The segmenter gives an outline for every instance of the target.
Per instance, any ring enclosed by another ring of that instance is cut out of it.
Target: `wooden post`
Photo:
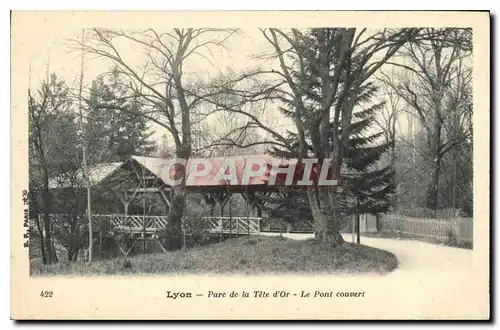
[[[232,195],[229,195],[229,238],[232,238],[232,227],[233,223],[232,210],[232,203],[231,199]]]
[[[357,244],[360,244],[360,213],[359,206],[360,208],[359,198],[357,198],[356,218],[356,228],[357,240]]]
[[[188,203],[184,203],[183,216],[182,218],[181,216],[181,223],[182,241],[182,245],[181,249],[183,250],[187,247],[185,247],[186,243],[185,223],[186,205]]]
[[[87,206],[88,228],[88,233],[89,247],[88,245],[89,256],[88,261],[91,262],[92,258],[93,243],[91,201],[91,185],[89,171],[87,165],[87,149],[86,151],[87,143],[84,128],[83,116],[82,95],[83,82],[84,62],[84,56],[85,52],[83,46],[84,48],[85,34],[85,29],[82,29],[81,44],[82,45],[81,52],[81,65],[80,70],[79,93],[79,105],[78,105],[80,120],[80,128],[83,132],[82,155],[82,172],[85,179],[86,188],[87,194]]]
[[[170,208],[171,202],[169,198],[171,198],[172,194],[169,192],[168,196],[167,196],[165,187],[164,186],[160,186],[158,190],[162,199],[165,204],[165,213],[168,217],[168,215]],[[168,221],[162,229],[164,232],[168,226]],[[167,240],[167,245],[168,247],[170,243]]]
[[[239,237],[239,231],[240,219],[242,218],[238,217],[236,221],[236,236]]]
[[[220,233],[219,234],[219,238],[220,242],[222,242],[223,236],[222,227],[222,223],[223,209],[224,207],[221,202],[219,210],[219,229]]]
[[[129,202],[123,202],[124,207],[124,211],[125,221],[128,216],[128,214]]]
[[[220,240],[222,243],[223,235],[223,222],[222,220],[224,208],[230,196],[229,194],[226,195],[216,196],[215,201],[216,199],[216,202],[219,206],[219,222],[218,220],[219,226],[220,236]]]
[[[146,213],[146,185],[144,173],[144,167],[141,166],[141,183],[143,190],[142,189],[143,199],[143,220],[142,218],[143,226],[143,235],[142,233],[143,239],[143,241],[142,248],[144,254],[146,251],[147,244],[146,243],[146,217],[145,219]]]
[[[182,249],[183,249],[187,248],[185,247],[186,243],[186,235],[185,230],[183,225],[182,228],[182,234],[183,238]]]
[[[352,229],[351,227],[352,237],[352,243],[355,243],[356,239],[355,238],[355,217],[353,216],[351,216],[352,221],[351,225]]]
[[[102,218],[100,218],[99,221],[99,259],[102,259],[102,227]]]
[[[246,215],[247,221],[246,219],[247,229],[247,236],[250,237],[250,230],[249,213],[249,203],[248,198],[245,205],[246,205]],[[247,193],[248,195],[248,190]]]

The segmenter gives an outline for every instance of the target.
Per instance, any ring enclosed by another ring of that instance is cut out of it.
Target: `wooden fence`
[[[423,218],[414,218],[390,214],[381,216],[381,231],[386,232],[395,232],[429,238],[445,241],[453,240],[459,242],[473,243],[473,222],[472,218],[431,219]]]

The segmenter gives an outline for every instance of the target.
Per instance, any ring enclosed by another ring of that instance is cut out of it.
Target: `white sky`
[[[81,53],[71,49],[69,39],[81,39],[82,30],[60,30],[59,33],[48,35],[41,35],[37,42],[40,44],[30,47],[35,50],[30,54],[31,62],[31,88],[36,88],[46,76],[48,64],[49,71],[57,74],[61,78],[70,86],[77,89],[80,72]],[[247,69],[251,65],[261,65],[265,67],[271,67],[272,63],[257,62],[253,56],[264,51],[270,50],[269,45],[257,29],[243,31],[239,34],[231,36],[227,43],[227,50],[212,49],[213,57],[210,57],[212,64],[198,56],[191,57],[185,65],[185,71],[192,74],[213,75],[220,70],[231,69],[236,72]],[[89,86],[90,82],[109,69],[113,64],[110,60],[96,58],[86,55],[84,70],[84,85]],[[134,64],[138,68],[142,66],[146,59],[140,49],[128,43],[121,43],[119,45],[128,62]],[[274,129],[283,130],[293,128],[291,123],[285,124],[276,110],[266,111],[266,120]],[[159,142],[167,131],[160,126],[152,123],[151,127],[156,132],[152,137]]]

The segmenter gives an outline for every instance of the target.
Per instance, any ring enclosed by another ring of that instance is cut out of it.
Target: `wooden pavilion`
[[[133,242],[127,249],[120,248],[125,256],[131,251],[136,242],[154,241],[164,252],[166,250],[160,242],[167,226],[167,216],[171,201],[173,188],[171,182],[173,159],[137,156],[131,156],[126,162],[102,164],[88,168],[91,187],[100,192],[110,192],[122,206],[121,210],[100,208],[97,214],[93,208],[92,220],[94,228],[98,228],[102,236],[103,227],[112,228],[113,232],[128,236]],[[219,216],[203,216],[203,221],[207,222],[209,232],[218,235],[247,235],[256,234],[261,231],[262,211],[256,196],[257,192],[270,194],[283,188],[284,176],[275,173],[278,182],[272,185],[268,182],[274,164],[281,168],[286,168],[291,163],[285,159],[277,159],[267,155],[250,155],[249,156],[219,157],[207,159],[193,158],[187,160],[186,173],[183,184],[186,192],[203,194],[208,204],[215,204],[219,210]],[[241,194],[245,202],[245,215],[224,217],[224,208],[234,194]],[[148,214],[146,204],[152,200],[160,200],[163,204],[164,214]],[[75,187],[75,182],[68,182],[59,178],[51,181],[51,189],[63,191],[70,186]],[[257,167],[264,166],[257,176],[245,177],[245,167],[252,163],[252,171],[259,171],[254,165],[260,163]],[[293,175],[292,185],[302,178],[304,166],[297,166]],[[134,201],[143,201],[142,214],[129,211]],[[82,175],[76,175],[79,189],[85,189]],[[189,170],[204,171],[203,175],[190,177]],[[189,224],[189,220],[185,217],[182,225],[184,236]],[[235,174],[230,181],[220,173],[228,174],[231,170]],[[315,179],[319,171],[313,168],[310,179]],[[257,217],[250,216],[250,209],[257,209]],[[202,168],[209,163],[209,169]],[[78,214],[84,214],[82,209]],[[95,199],[100,200],[99,194]],[[54,213],[54,217],[60,216]]]

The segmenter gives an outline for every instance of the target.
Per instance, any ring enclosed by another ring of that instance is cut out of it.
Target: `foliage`
[[[136,99],[127,97],[126,89],[118,74],[115,70],[111,75],[94,80],[89,91],[90,95],[87,101],[86,114],[85,136],[90,158],[89,163],[92,164],[121,161],[125,161],[132,155],[150,156],[156,152],[156,145],[149,139],[154,132],[149,132],[147,119],[140,115],[142,105]]]
[[[261,194],[259,196],[259,203],[268,216],[270,223],[268,223],[269,227],[278,228],[282,231],[287,231],[287,227],[294,228],[296,227],[301,228],[308,228],[312,229],[311,224],[313,221],[311,210],[305,192],[292,189],[285,189],[280,193],[267,195]]]
[[[90,163],[123,160],[133,154],[153,152],[153,148],[147,132],[145,119],[112,109],[100,108],[104,102],[119,102],[121,107],[133,108],[133,103],[121,99],[123,95],[118,81],[106,82],[102,79],[94,81],[90,93],[90,99],[84,111],[86,115],[83,135],[80,129],[80,118],[76,115],[74,101],[66,84],[53,73],[48,81],[43,81],[37,96],[29,93],[30,125],[30,148],[29,152],[30,166],[30,213],[34,215],[57,213],[63,213],[67,216],[58,218],[55,224],[48,218],[40,219],[38,230],[43,237],[42,231],[49,232],[44,226],[50,227],[56,241],[64,245],[68,252],[68,260],[76,261],[79,250],[83,248],[85,240],[84,226],[87,220],[82,216],[86,208],[86,197],[82,175],[82,144],[86,144],[88,157],[90,154]],[[93,199],[94,211],[99,211],[104,202],[108,210],[115,200],[109,198],[109,192],[95,191]],[[50,240],[47,236],[39,241],[46,246]]]
[[[310,155],[317,157],[320,161],[330,155],[338,163],[330,166],[341,168],[343,194],[336,197],[335,202],[338,214],[375,213],[385,212],[389,206],[389,199],[392,189],[393,170],[388,166],[383,166],[379,161],[393,142],[389,140],[380,142],[383,132],[371,133],[377,115],[385,106],[384,102],[373,102],[379,89],[372,81],[363,82],[361,78],[369,73],[369,69],[363,67],[363,53],[352,54],[347,70],[352,70],[354,82],[340,77],[339,89],[330,107],[335,110],[350,106],[351,114],[339,113],[337,118],[330,118],[328,137],[333,148],[339,148],[334,141],[341,139],[345,135],[345,142],[340,143],[340,149],[337,154],[318,146],[322,128],[314,127],[313,123],[318,121],[318,117],[324,104],[326,90],[322,85],[324,73],[319,71],[324,65],[324,56],[331,56],[332,65],[338,65],[338,58],[330,54],[322,54],[322,39],[338,39],[341,32],[335,29],[314,29],[302,36],[303,43],[300,48],[304,58],[297,59],[295,68],[291,70],[292,76],[301,83],[301,89],[304,94],[304,107],[301,113],[304,136],[302,143],[299,134],[288,132],[291,144],[298,147],[305,142]],[[285,213],[294,214],[300,209],[309,208],[308,220],[312,215],[307,197],[290,204]],[[296,115],[296,103],[292,100],[287,100],[281,110],[285,116],[292,117]],[[283,157],[291,155],[279,148],[272,148],[272,154]],[[342,104],[345,92],[350,94],[351,105]],[[286,199],[282,200],[281,206],[286,206]],[[356,85],[353,91],[351,85]]]
[[[67,170],[74,167],[75,153],[74,155],[75,137],[71,120],[69,90],[64,81],[59,79],[53,74],[45,79],[35,94],[28,90],[29,151],[29,184],[30,212],[34,213],[36,227],[40,236],[40,247],[43,262],[50,264],[58,260],[55,250],[52,235],[52,227],[49,215],[53,209],[53,198],[49,183],[50,179],[60,173],[61,170]],[[39,219],[36,215],[42,215],[44,219]],[[66,132],[67,136],[59,135]]]
[[[184,219],[183,223],[184,235],[184,246],[190,246],[188,247],[203,245],[210,240],[210,233],[209,235],[210,226],[209,222],[200,217],[189,217]]]
[[[358,104],[361,108],[354,113],[347,148],[345,152],[343,182],[343,213],[348,215],[369,213],[374,214],[387,212],[390,204],[390,197],[393,192],[393,180],[394,172],[390,165],[380,162],[382,156],[388,152],[389,148],[394,142],[390,140],[380,141],[383,132],[368,133],[374,126],[376,117],[385,105],[385,102],[373,104],[373,99],[379,89],[371,82],[363,85]],[[362,107],[365,103],[369,106]]]

